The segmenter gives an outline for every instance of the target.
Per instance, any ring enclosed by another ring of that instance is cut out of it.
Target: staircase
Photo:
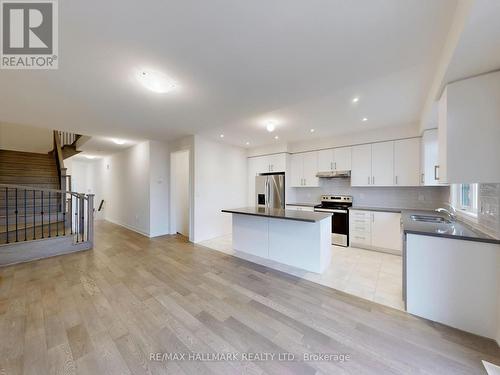
[[[12,184],[51,189],[60,189],[60,182],[59,173],[55,157],[51,154],[45,154],[0,150],[0,184]]]
[[[54,131],[54,150],[46,154],[0,150],[0,266],[91,248],[93,244],[93,196],[67,191],[66,187],[71,185],[64,166],[64,149],[66,149],[66,157],[78,153],[76,143],[81,136],[75,135],[73,137]],[[61,136],[65,137],[66,144],[62,145]]]

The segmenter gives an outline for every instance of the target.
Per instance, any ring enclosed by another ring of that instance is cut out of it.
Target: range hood
[[[321,178],[349,178],[351,175],[351,171],[349,170],[346,170],[342,171],[332,171],[318,172],[316,175],[316,177]]]

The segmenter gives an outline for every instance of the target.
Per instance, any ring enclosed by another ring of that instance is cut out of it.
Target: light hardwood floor
[[[494,342],[439,325],[299,278],[195,245],[175,236],[150,239],[107,222],[99,222],[96,227],[96,245],[94,250],[47,259],[0,269],[0,374],[93,374],[289,374],[484,374],[481,358],[500,365],[500,350]],[[350,355],[349,361],[240,361],[218,362],[182,361],[151,361],[149,355],[157,352],[207,353],[226,352],[291,352],[300,360],[304,353],[344,353]]]

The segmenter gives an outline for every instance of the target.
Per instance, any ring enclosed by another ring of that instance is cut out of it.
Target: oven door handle
[[[334,213],[343,213],[347,214],[348,212],[348,210],[330,209],[321,209],[315,208],[314,211],[317,212]]]

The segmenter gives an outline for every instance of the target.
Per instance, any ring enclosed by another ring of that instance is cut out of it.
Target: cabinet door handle
[[[336,162],[334,162],[334,170],[337,170]]]
[[[372,218],[372,223],[374,223],[374,213],[371,214]]]
[[[304,186],[306,186],[306,178],[304,178]]]
[[[438,173],[439,165],[435,165],[434,168],[434,178],[435,180],[439,180]]]
[[[425,183],[425,178],[424,173],[421,173],[421,182],[422,184]]]
[[[396,174],[395,179],[395,184],[398,185],[398,177]]]
[[[370,183],[370,176],[368,176],[368,186]]]
[[[375,178],[376,177],[372,176],[372,185],[376,184],[375,183]]]

